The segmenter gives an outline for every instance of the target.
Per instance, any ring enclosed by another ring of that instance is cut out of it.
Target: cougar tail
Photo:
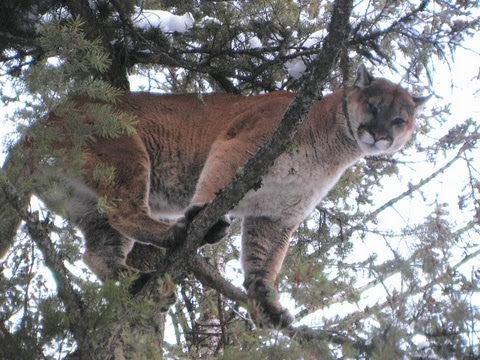
[[[13,244],[19,226],[22,220],[20,213],[29,206],[30,194],[30,184],[33,174],[31,165],[29,166],[28,156],[24,154],[18,143],[10,151],[0,172],[0,259],[2,259]]]

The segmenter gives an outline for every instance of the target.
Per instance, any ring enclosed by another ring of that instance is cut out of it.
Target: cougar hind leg
[[[160,247],[173,247],[185,241],[186,224],[182,222],[171,224],[156,219],[152,216],[149,204],[151,169],[150,157],[142,140],[136,134],[112,140],[106,140],[101,142],[89,144],[89,148],[85,152],[85,164],[83,168],[83,178],[88,188],[104,201],[104,210],[107,214],[110,225],[125,236],[136,241]],[[108,170],[107,176],[101,176],[103,167]]]
[[[85,251],[83,259],[90,269],[103,281],[117,277],[120,272],[127,270],[135,270],[126,265],[125,260],[128,253],[131,249],[133,245],[133,241],[119,232],[111,226],[106,215],[98,210],[96,199],[85,194],[78,193],[69,201],[68,212],[70,219],[81,231],[85,239]]]

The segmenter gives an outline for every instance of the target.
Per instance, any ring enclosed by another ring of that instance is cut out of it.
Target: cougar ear
[[[432,95],[427,95],[429,96],[423,96],[419,97],[415,96],[412,97],[414,101],[415,105],[415,111],[418,112],[422,110],[426,102],[430,99]]]
[[[354,87],[355,86],[362,88],[369,86],[374,79],[374,78],[368,71],[364,64],[361,64],[357,70],[357,77],[354,83]]]

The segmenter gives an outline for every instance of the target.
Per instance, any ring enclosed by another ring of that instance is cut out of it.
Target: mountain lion
[[[187,225],[202,206],[212,201],[219,190],[227,185],[240,167],[270,138],[295,94],[281,91],[248,97],[227,94],[191,95],[157,95],[145,93],[128,93],[115,106],[120,111],[134,116],[138,121],[135,133],[114,139],[98,135],[84,146],[81,176],[71,173],[68,160],[52,168],[51,161],[45,160],[41,164],[30,164],[32,174],[50,177],[62,185],[35,190],[46,204],[62,205],[64,213],[82,232],[86,240],[85,262],[102,279],[110,278],[127,267],[125,260],[135,241],[162,247],[172,247],[184,241]],[[293,320],[289,313],[280,305],[275,287],[292,234],[338,180],[345,170],[364,156],[395,152],[404,146],[414,130],[416,114],[427,98],[414,97],[401,87],[381,78],[375,78],[361,65],[354,86],[338,90],[314,103],[307,117],[294,138],[295,149],[280,156],[262,179],[260,187],[249,191],[228,215],[242,219],[242,245],[241,260],[244,272],[244,285],[250,299],[259,305],[268,320],[275,326],[285,327]],[[40,123],[63,134],[55,143],[55,150],[73,147],[64,118],[53,113]],[[4,234],[0,238],[0,257],[6,252],[10,235],[16,231],[19,219],[9,222],[2,218],[0,225]],[[229,222],[226,218],[220,220],[206,236],[205,243],[215,243],[226,235]],[[99,166],[110,170],[110,181],[103,181],[98,175]],[[75,107],[80,114],[89,101],[77,99]],[[28,136],[20,144],[27,148]],[[106,198],[108,206],[98,206]],[[86,124],[96,120],[87,117]]]

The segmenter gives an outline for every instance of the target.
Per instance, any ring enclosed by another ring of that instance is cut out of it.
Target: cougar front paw
[[[283,329],[289,326],[294,321],[294,317],[290,313],[288,310],[280,306],[276,306],[272,308],[267,307],[269,306],[264,305],[265,312],[268,322],[267,324],[271,324],[275,328]]]
[[[278,299],[278,293],[274,287],[263,280],[257,280],[248,285],[247,292],[250,299],[250,315],[258,327],[280,328],[284,328],[290,325],[294,321],[294,317],[290,314],[288,310],[282,307]]]
[[[187,233],[187,228],[189,221],[184,217],[179,219],[169,228],[165,237],[163,240],[164,247],[173,247],[177,246],[181,244],[185,241]]]
[[[256,325],[260,328],[269,328],[282,329],[287,327],[294,321],[294,317],[290,313],[288,310],[281,307],[271,307],[265,304],[260,304],[254,301],[250,305],[250,314],[251,318]]]
[[[222,216],[208,231],[204,238],[204,244],[213,244],[218,242],[225,238],[228,234],[228,230],[231,223],[228,216]],[[207,204],[203,204],[201,205],[193,205],[189,207],[185,213],[185,219],[190,223],[193,219]]]
[[[230,220],[227,216],[223,216],[212,226],[204,238],[204,242],[207,244],[213,244],[218,242],[225,238],[228,234],[230,225],[231,224]]]

